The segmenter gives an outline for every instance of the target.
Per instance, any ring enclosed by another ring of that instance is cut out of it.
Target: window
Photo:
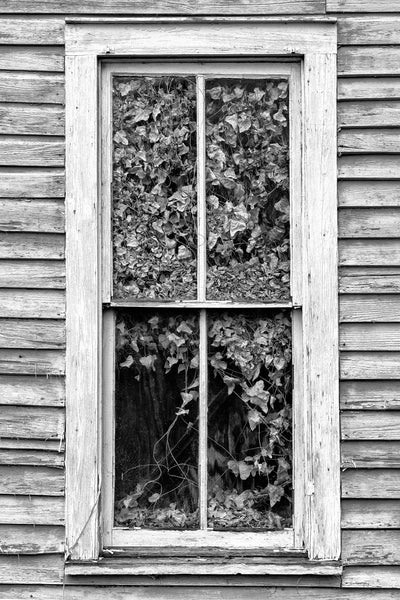
[[[67,558],[79,561],[147,549],[165,556],[165,548],[179,548],[183,553],[202,548],[266,554],[262,572],[271,572],[271,556],[298,555],[293,574],[303,558],[331,560],[339,558],[339,505],[335,145],[335,29],[333,23],[288,23],[224,20],[220,23],[151,22],[72,24],[67,27],[67,455]],[[87,567],[70,564],[70,573],[84,573]],[[335,566],[323,565],[318,572],[334,572]],[[169,572],[171,565],[161,561],[160,572]],[[127,60],[109,59],[113,53]]]

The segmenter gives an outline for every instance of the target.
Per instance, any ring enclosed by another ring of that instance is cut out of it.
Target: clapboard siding
[[[343,266],[398,266],[400,263],[400,238],[392,240],[383,238],[375,240],[367,239],[346,239],[339,241],[339,263]]]
[[[337,12],[373,13],[398,12],[399,9],[397,0],[326,0],[326,8],[327,12]]]
[[[63,496],[64,492],[64,475],[62,470],[43,467],[9,466],[0,466],[0,494],[15,495]]]
[[[400,207],[400,181],[377,181],[369,180],[359,181],[355,180],[351,181],[346,181],[342,180],[338,182],[338,199],[339,207]]]
[[[342,439],[361,440],[400,440],[400,411],[347,411],[342,414],[341,423],[341,431]],[[388,454],[388,462],[390,462],[390,454]]]
[[[0,166],[64,166],[64,139],[51,138],[20,136],[0,136]]]
[[[0,231],[7,232],[25,232],[60,233],[64,232],[64,201],[59,199],[54,200],[48,199],[43,200],[35,199],[26,200],[8,199],[0,199]],[[2,145],[0,139],[0,157],[2,150]]]
[[[381,323],[377,324],[367,323],[347,323],[340,326],[340,348],[344,350],[391,350],[400,351],[400,324],[394,323]],[[0,338],[1,336],[1,319],[0,321]]]
[[[37,103],[60,104],[64,103],[64,76],[61,74],[49,74],[41,72],[35,73],[30,73],[15,71],[0,71],[0,102],[21,103]]]
[[[60,377],[18,376],[14,375],[0,375],[0,405],[50,406],[51,407],[63,406],[65,402],[65,385],[64,378]]]
[[[400,105],[400,101],[392,100],[364,100],[362,101],[356,101],[340,102],[338,105],[338,125],[341,127],[399,127]]]
[[[342,498],[389,499],[400,499],[400,470],[396,469],[348,469],[342,472]]]
[[[400,529],[400,502],[397,500],[391,500],[349,499],[342,499],[342,527],[346,529]]]
[[[65,465],[65,461],[64,454],[60,451],[31,450],[23,449],[0,449],[0,465],[7,465],[44,466],[63,469]],[[10,445],[15,443],[17,438],[9,438],[7,440]],[[29,440],[30,444],[33,445],[33,441],[30,437]],[[22,442],[18,437],[18,445]],[[45,440],[46,444],[48,444],[50,440]],[[61,445],[59,442],[59,448]]]
[[[395,600],[397,591],[390,592],[386,592],[386,589],[395,588],[400,588],[400,567],[396,566],[375,566],[373,567],[364,566],[360,567],[349,567],[344,569],[342,581],[344,587],[351,588],[385,588],[385,596],[382,596],[383,600],[387,598]],[[365,598],[367,590],[363,589],[360,592],[360,598]],[[377,600],[380,598],[378,590],[373,590],[374,596]]]
[[[64,258],[64,252],[65,240],[64,235],[54,234],[18,233],[0,233],[0,259],[59,259]]]
[[[348,77],[342,77],[338,79],[338,100],[396,100],[400,99],[400,78],[392,77],[364,77],[360,78]],[[340,106],[341,111],[344,108]],[[378,127],[383,125],[378,124]]]
[[[381,565],[400,564],[400,531],[393,530],[391,531],[360,531],[356,530],[352,531],[343,531],[342,541],[343,547],[343,552],[342,557],[344,564],[353,565],[362,564],[366,565],[377,564]]]
[[[44,105],[39,104],[13,103],[2,103],[0,106],[0,134],[9,134],[13,135],[18,134],[34,135],[53,136],[59,136],[64,134],[64,109],[59,105],[52,105],[48,104]],[[42,166],[46,166],[45,162]]]
[[[400,179],[400,156],[382,155],[365,155],[361,156],[353,155],[345,155],[338,158],[338,177],[342,179]]]
[[[63,290],[13,289],[0,289],[0,318],[34,318],[55,319],[64,318],[65,314],[65,294]],[[61,332],[62,323],[56,326]],[[35,324],[38,330],[41,324]],[[46,328],[45,323],[42,327]]]
[[[376,295],[372,294],[366,295],[348,295],[340,296],[340,321],[345,322],[400,322],[400,312],[399,299],[397,295]]]
[[[367,423],[366,415],[369,413],[364,412],[362,421],[353,418],[348,419],[346,414],[342,416],[342,436],[345,440],[341,445],[342,466],[345,468],[400,468],[400,441],[373,441],[379,436],[380,440],[385,439],[384,434],[381,434],[381,424],[376,415]],[[382,420],[386,423],[386,433],[398,440],[400,439],[399,433],[395,431],[396,425],[393,425],[390,417],[390,413],[386,416],[384,412],[383,415],[387,417]],[[378,431],[378,435],[371,430],[371,426],[375,426]],[[387,421],[391,422],[387,428]],[[363,441],[364,438],[369,441]],[[382,417],[382,410],[380,414]]]
[[[64,550],[64,541],[65,535],[63,527],[58,526],[38,525],[0,525],[0,541],[3,554],[39,554],[62,553]]]
[[[396,16],[371,15],[366,17],[352,17],[340,18],[338,21],[338,42],[342,45],[393,45],[400,44],[400,18]]]
[[[65,348],[65,327],[63,321],[57,320],[49,320],[41,321],[34,319],[22,319],[0,318],[0,346],[4,348],[27,348],[50,349],[60,349]]]
[[[65,175],[63,170],[55,168],[33,168],[13,167],[15,168],[0,167],[0,198],[63,198],[65,191]]]
[[[361,76],[389,75],[400,75],[400,46],[375,46],[372,53],[370,48],[363,47],[345,46],[339,48],[338,57],[338,71],[339,75]]]
[[[400,267],[341,267],[339,271],[339,292],[343,294],[387,294],[400,293]],[[0,282],[1,280],[1,266],[0,268]]]
[[[391,128],[355,129],[343,129],[338,132],[338,151],[342,154],[354,154],[389,153],[400,153],[400,129],[396,128]]]
[[[382,380],[378,381],[364,380],[366,381],[342,381],[340,384],[340,405],[342,409],[357,410],[375,410],[400,409],[400,377],[398,381],[389,380],[389,381]]]
[[[342,352],[340,362],[340,373],[342,379],[398,379],[400,376],[400,352],[372,352]]]
[[[0,288],[26,288],[29,280],[29,288],[50,289],[65,289],[65,265],[64,261],[43,260],[3,260],[0,261]]]
[[[26,496],[0,495],[0,523],[8,525],[63,525],[65,520],[64,515],[64,499],[60,497],[35,496],[29,497]]]
[[[45,46],[41,47],[29,46],[10,46],[4,45],[0,47],[0,70],[25,71],[64,72],[64,49],[61,47],[56,47]]]
[[[365,209],[361,208],[343,208],[339,210],[339,236],[342,238],[400,238],[400,209],[390,208],[369,208]]]
[[[43,375],[47,376],[54,375],[65,375],[65,358],[64,351],[58,350],[20,350],[0,349],[0,375],[9,375],[13,374],[20,375]]]
[[[62,408],[44,407],[10,406],[2,406],[1,410],[0,431],[0,436],[4,438],[53,439],[60,439],[64,437],[65,421],[64,411]]]
[[[34,584],[41,585],[62,583],[64,572],[64,554],[53,555],[43,555],[31,556],[27,555],[15,556],[0,556],[0,583],[7,584]],[[60,586],[61,591],[63,586]]]
[[[35,46],[44,45],[64,45],[64,34],[65,24],[64,19],[57,17],[50,18],[46,17],[12,18],[2,16],[0,19],[0,45],[24,45],[35,44]]]

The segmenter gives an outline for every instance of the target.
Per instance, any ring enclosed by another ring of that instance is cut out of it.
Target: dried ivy
[[[289,298],[289,249],[289,192],[288,153],[288,81],[272,80],[219,79],[208,81],[206,87],[206,165],[208,244],[208,272],[207,295],[209,299],[224,299],[253,301],[278,300]]]
[[[196,221],[197,206],[196,191],[196,88],[194,78],[170,77],[135,77],[115,77],[113,83],[113,214],[112,218],[114,297],[119,298],[133,297],[138,298],[163,299],[196,298],[196,256],[197,252]]]

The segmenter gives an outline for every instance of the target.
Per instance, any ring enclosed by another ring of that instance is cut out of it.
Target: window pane
[[[113,248],[114,294],[116,298],[192,299],[196,297],[196,216],[197,210],[196,187],[196,87],[194,78],[133,76],[129,77],[115,77],[113,81],[113,187],[112,191],[113,207]]]
[[[288,82],[281,80],[253,79],[214,79],[206,82],[206,168],[208,239],[208,264],[207,295],[208,299],[260,301],[289,299],[289,175],[288,142]]]
[[[278,529],[291,526],[292,504],[292,417],[291,398],[292,394],[291,321],[289,311],[263,314],[235,313],[212,313],[209,323],[208,473],[208,511],[209,525],[215,529]]]
[[[198,527],[198,348],[199,344],[198,317],[192,313],[180,314],[171,311],[167,313],[120,311],[116,324],[115,459],[115,525],[122,526],[170,529]]]

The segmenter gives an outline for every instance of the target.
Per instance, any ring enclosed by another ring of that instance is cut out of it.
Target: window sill
[[[328,576],[341,576],[343,567],[339,561],[311,561],[304,557],[238,556],[201,556],[149,557],[102,557],[95,561],[70,561],[66,563],[65,568],[66,575],[73,576],[91,576],[102,575],[106,576],[139,575],[224,575],[290,575],[301,576],[305,575]]]

